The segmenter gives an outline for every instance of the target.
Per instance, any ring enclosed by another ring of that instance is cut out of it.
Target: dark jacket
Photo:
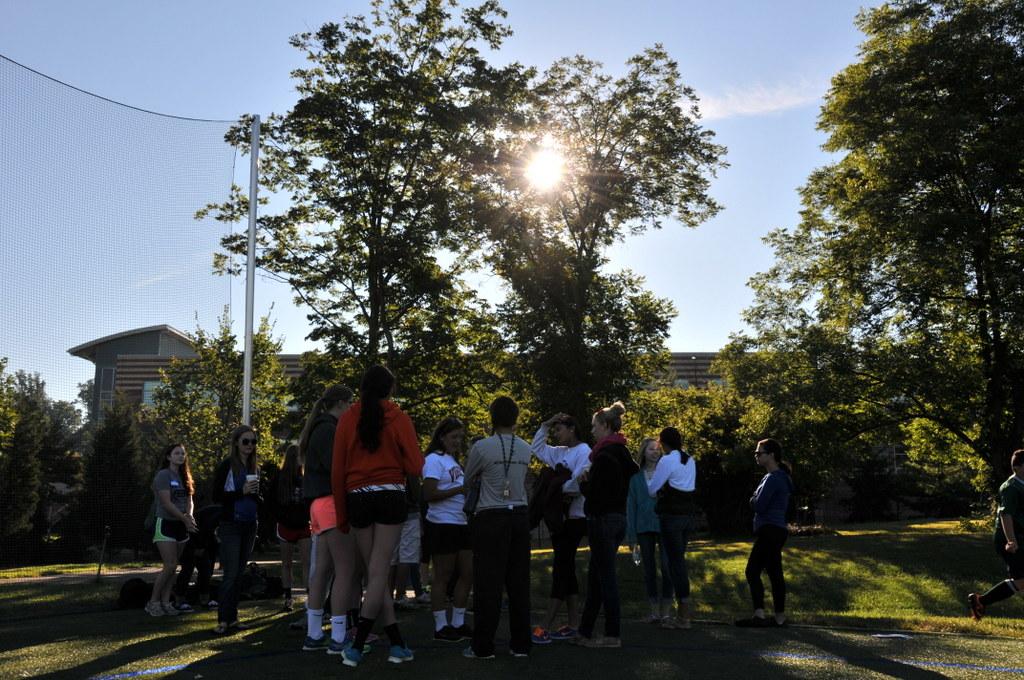
[[[228,492],[224,488],[227,478],[231,471],[231,458],[229,457],[223,460],[215,470],[212,491],[213,502],[220,505],[222,509],[221,518],[223,522],[235,517],[235,502],[245,496],[240,489]],[[259,494],[249,497],[255,500],[258,508],[263,500],[261,496],[263,489],[261,483]]]
[[[267,498],[273,519],[285,527],[292,529],[298,529],[308,526],[310,518],[309,513],[310,501],[303,496],[303,475],[298,475],[293,481],[293,488],[286,490],[286,497],[282,499],[280,485],[282,481],[282,470],[276,466],[267,486]]]
[[[324,413],[317,417],[313,424],[305,454],[303,485],[303,497],[311,500],[332,494],[331,479],[334,434],[337,426],[337,419],[329,413]]]
[[[587,517],[602,515],[612,513],[626,514],[626,504],[630,480],[639,469],[626,446],[615,443],[601,448],[594,457],[587,481],[580,483],[581,491],[585,497],[584,511]]]
[[[559,464],[554,468],[547,466],[542,468],[535,483],[529,504],[528,511],[531,529],[536,528],[543,518],[551,535],[559,533],[563,527],[567,507],[561,486],[571,478],[571,471],[565,465]]]

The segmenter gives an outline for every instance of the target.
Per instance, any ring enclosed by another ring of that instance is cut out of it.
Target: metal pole
[[[253,345],[254,287],[258,182],[258,161],[259,151],[260,117],[255,115],[252,122],[250,154],[251,158],[250,171],[249,210],[245,310],[245,335],[242,414],[242,424],[251,425],[251,396]]]

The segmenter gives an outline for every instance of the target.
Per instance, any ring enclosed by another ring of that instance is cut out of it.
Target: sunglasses
[[[255,438],[244,438],[239,440],[240,445],[255,445],[257,441]]]

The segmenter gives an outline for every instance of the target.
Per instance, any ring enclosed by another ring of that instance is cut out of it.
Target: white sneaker
[[[165,612],[160,602],[149,601],[145,606],[145,612],[151,616],[156,617],[160,617],[165,615]]]

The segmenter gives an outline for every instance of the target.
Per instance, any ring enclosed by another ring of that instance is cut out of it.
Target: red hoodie
[[[363,445],[358,436],[357,428],[362,404],[356,403],[339,418],[334,438],[331,477],[338,527],[347,534],[348,528],[345,495],[348,491],[366,486],[389,484],[405,484],[407,475],[419,476],[422,472],[424,460],[412,421],[395,403],[383,399],[384,423],[380,436],[380,445],[376,451],[370,452]]]

